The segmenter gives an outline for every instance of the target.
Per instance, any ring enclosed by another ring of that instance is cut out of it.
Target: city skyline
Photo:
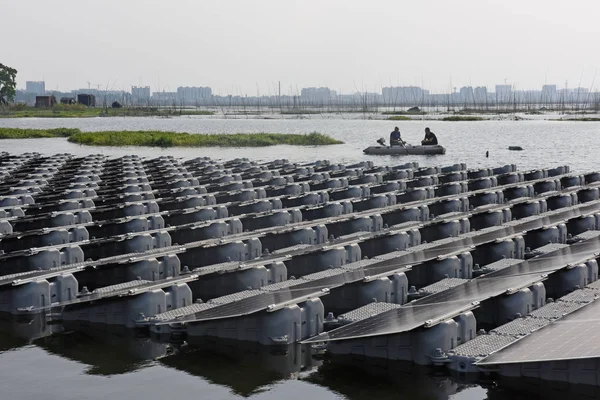
[[[510,87],[512,91],[544,91],[544,87],[554,87],[555,91],[582,88],[590,92],[596,92],[600,90],[600,75],[590,86],[586,86],[582,79],[575,82],[563,80],[562,84],[558,82],[545,82],[537,87],[520,87],[517,83],[503,82],[498,82],[488,85],[475,83],[448,86],[440,90],[428,88],[419,84],[390,84],[374,85],[370,87],[355,87],[347,92],[327,85],[312,85],[300,87],[296,84],[285,85],[278,81],[273,83],[271,90],[243,92],[240,88],[224,92],[212,87],[204,82],[200,84],[191,82],[173,87],[154,87],[150,85],[108,85],[104,84],[88,85],[87,90],[104,91],[118,91],[132,93],[135,88],[148,88],[151,93],[168,92],[176,92],[184,88],[207,88],[211,90],[211,94],[222,96],[275,96],[280,95],[293,96],[300,95],[303,90],[309,88],[326,88],[340,94],[371,93],[380,93],[387,87],[415,87],[437,94],[445,94],[458,93],[464,88],[484,88],[494,93],[496,87],[501,86]],[[55,91],[59,92],[80,91],[87,88],[83,85],[72,87],[60,87],[50,84],[44,80],[23,80],[17,79],[17,90],[27,91],[28,85],[44,84],[47,92]]]
[[[453,87],[446,92],[436,92],[417,85],[405,86],[400,85],[394,86],[383,86],[379,88],[373,88],[374,91],[356,91],[347,93],[339,92],[327,86],[315,87],[316,86],[298,88],[289,92],[282,91],[271,94],[263,94],[255,97],[284,96],[321,97],[333,97],[341,95],[368,94],[379,93],[385,97],[399,97],[392,91],[402,89],[404,97],[411,97],[416,100],[424,95],[434,94],[438,95],[457,94],[467,97],[477,96],[486,93],[502,93],[502,95],[510,93],[539,93],[552,99],[564,91],[570,92],[575,91],[589,93],[599,92],[597,88],[587,88],[583,86],[568,86],[566,83],[564,87],[554,83],[546,83],[539,88],[527,89],[521,89],[514,85],[503,83],[489,86],[472,85],[457,87]],[[224,94],[214,93],[212,88],[208,86],[199,86],[189,85],[176,87],[175,90],[155,90],[150,86],[130,86],[128,90],[124,88],[120,90],[116,89],[102,88],[102,86],[85,88],[81,87],[74,89],[50,88],[46,89],[46,81],[25,81],[25,88],[17,88],[18,91],[37,94],[42,94],[56,92],[62,93],[91,91],[96,93],[107,92],[124,92],[138,98],[148,98],[155,94],[169,93],[188,98],[207,98],[213,95],[220,96],[256,96],[251,93],[232,93]]]
[[[244,94],[222,96],[213,93],[211,88],[205,86],[199,87],[193,86],[177,87],[176,91],[152,91],[149,86],[132,86],[130,92],[123,90],[119,91],[84,88],[66,92],[45,90],[45,81],[26,81],[26,90],[18,90],[15,99],[16,103],[38,104],[38,96],[54,96],[56,101],[69,103],[80,96],[91,95],[98,100],[98,105],[107,106],[115,101],[123,105],[142,106],[215,106],[220,107],[228,105],[257,106],[263,105],[292,107],[346,105],[377,106],[457,106],[477,108],[487,108],[495,106],[522,105],[552,106],[569,104],[573,107],[587,106],[600,107],[600,92],[593,92],[584,87],[560,88],[554,84],[547,84],[536,90],[517,90],[513,86],[505,84],[496,85],[489,90],[483,86],[467,86],[453,89],[451,93],[435,93],[417,86],[401,86],[381,87],[381,93],[371,92],[344,94],[326,87],[316,87],[302,88],[298,93],[264,96],[248,96]]]
[[[63,0],[60,7],[44,1],[19,2],[1,0],[6,31],[14,33],[2,46],[2,62],[18,70],[18,85],[23,88],[25,81],[46,80],[49,88],[74,88],[102,85],[118,91],[133,86],[149,86],[158,91],[173,91],[179,86],[194,84],[211,87],[214,93],[275,94],[281,81],[282,92],[287,93],[303,87],[329,87],[339,92],[373,91],[373,87],[396,86],[420,86],[434,92],[448,92],[448,87],[489,86],[505,82],[527,91],[551,82],[563,87],[566,80],[570,86],[597,87],[595,76],[600,64],[600,55],[593,51],[600,28],[595,19],[600,12],[600,4],[589,0],[574,0],[568,5],[538,0],[521,1],[467,0],[456,2],[433,0],[425,3],[376,0],[370,2],[333,0],[325,2],[313,0],[280,2],[275,0],[212,2],[174,1],[167,6],[158,0],[131,0],[125,3],[109,0],[102,2]]]

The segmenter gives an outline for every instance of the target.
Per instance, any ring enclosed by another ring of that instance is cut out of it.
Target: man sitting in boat
[[[401,135],[398,127],[395,127],[394,131],[391,132],[390,137],[390,145],[392,146],[403,145],[404,143],[401,138]]]
[[[436,136],[432,131],[431,133],[430,128],[426,127],[428,128],[425,128],[425,137],[420,144],[425,145],[438,145],[438,141]]]

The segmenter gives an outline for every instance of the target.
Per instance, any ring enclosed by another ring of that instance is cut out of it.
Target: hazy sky
[[[45,80],[47,89],[70,89],[101,85],[117,90],[140,84],[151,86],[153,90],[175,91],[177,86],[211,86],[216,94],[276,94],[277,81],[281,81],[282,93],[294,93],[302,87],[325,86],[348,94],[357,90],[378,91],[384,85],[419,85],[436,92],[447,92],[450,86],[479,85],[492,86],[505,80],[519,89],[540,88],[545,82],[563,85],[590,87],[600,63],[600,54],[597,43],[600,37],[600,1],[592,0],[196,0],[0,0],[3,36],[0,40],[0,62],[18,69],[18,87],[24,87],[26,80]],[[594,86],[600,87],[600,73]]]

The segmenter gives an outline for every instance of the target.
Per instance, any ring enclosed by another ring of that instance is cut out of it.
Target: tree
[[[16,93],[16,78],[17,70],[13,68],[4,65],[0,63],[0,105],[4,104],[8,104],[9,101],[12,101]]]

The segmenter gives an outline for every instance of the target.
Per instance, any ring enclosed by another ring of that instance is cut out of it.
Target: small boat
[[[364,153],[370,155],[428,155],[445,154],[445,148],[440,145],[419,145],[415,146],[408,144],[403,145],[387,146],[384,145],[378,146],[371,146],[363,150]]]

